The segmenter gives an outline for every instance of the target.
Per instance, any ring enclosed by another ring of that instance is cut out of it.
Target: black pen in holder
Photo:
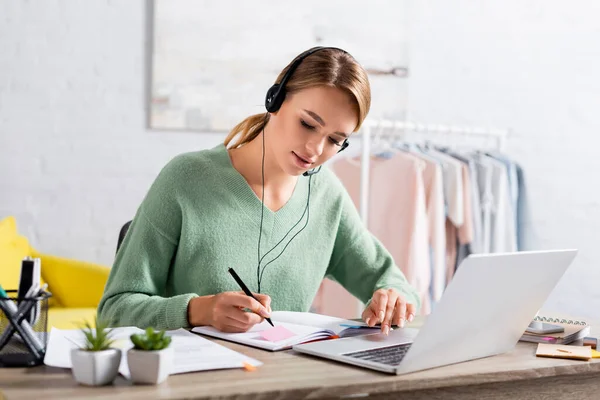
[[[7,297],[0,297],[0,367],[26,367],[39,365],[43,363],[46,350],[48,335],[48,300],[52,293],[43,291],[34,296],[26,297],[17,297],[18,290],[7,290]]]

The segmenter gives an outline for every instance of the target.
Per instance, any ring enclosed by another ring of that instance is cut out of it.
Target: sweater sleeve
[[[376,290],[384,288],[393,288],[403,295],[408,303],[414,304],[418,311],[421,305],[419,296],[415,288],[411,286],[400,269],[395,263],[391,255],[384,247],[380,241],[366,229],[351,199],[342,184],[338,181],[338,197],[336,203],[340,213],[339,223],[327,275],[337,281],[362,302],[367,304]]]
[[[166,289],[170,266],[176,252],[181,229],[182,213],[178,199],[180,192],[178,183],[183,181],[181,175],[185,173],[185,168],[180,159],[175,158],[160,172],[137,211],[136,215],[118,252],[98,308],[98,317],[113,326],[136,326],[141,328],[152,327],[156,329],[175,329],[188,326],[187,307],[190,300],[198,295],[192,293],[182,294],[169,297]]]

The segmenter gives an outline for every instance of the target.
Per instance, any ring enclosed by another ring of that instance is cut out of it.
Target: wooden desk
[[[262,361],[264,365],[255,371],[231,370],[201,372],[170,376],[167,381],[157,386],[136,386],[119,376],[112,386],[90,388],[78,385],[72,378],[71,371],[43,366],[27,369],[0,369],[0,390],[6,399],[117,399],[281,399],[364,398],[369,394],[370,398],[385,399],[512,399],[600,399],[600,358],[589,362],[540,358],[535,357],[535,344],[520,342],[512,352],[502,355],[400,376],[394,376],[302,355],[291,351],[273,353],[217,340],[217,342]]]

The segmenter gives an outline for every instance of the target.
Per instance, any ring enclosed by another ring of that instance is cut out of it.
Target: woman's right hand
[[[243,292],[224,292],[216,295],[196,297],[190,300],[188,307],[188,318],[190,325],[197,326],[210,325],[223,332],[236,333],[248,331],[251,327],[263,321],[265,318],[270,316],[271,309],[270,307],[271,299],[268,295],[252,293],[258,301],[247,295]],[[246,309],[252,310],[252,312],[243,311]]]

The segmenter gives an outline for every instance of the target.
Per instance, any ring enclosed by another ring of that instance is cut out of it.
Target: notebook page
[[[203,334],[238,343],[273,351],[289,348],[293,345],[319,338],[326,338],[332,336],[334,332],[316,327],[283,322],[276,320],[273,313],[273,321],[276,326],[282,326],[295,334],[294,336],[282,341],[271,342],[261,337],[261,332],[272,328],[269,323],[265,321],[252,327],[249,331],[242,333],[225,333],[220,331],[213,327],[207,326],[193,328],[192,332]]]
[[[305,312],[283,311],[274,311],[270,316],[275,325],[277,322],[301,325],[324,329],[338,334],[349,327],[348,325],[356,326],[357,325],[361,325],[362,323],[355,321],[315,313]]]

